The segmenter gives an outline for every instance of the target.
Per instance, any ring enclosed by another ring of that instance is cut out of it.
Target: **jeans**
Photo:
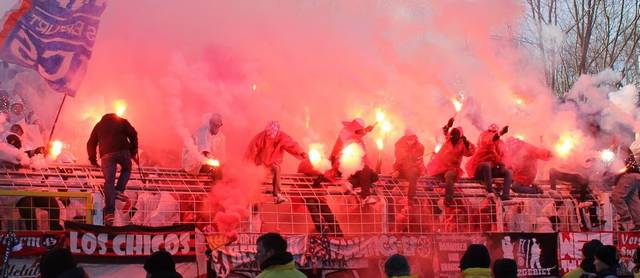
[[[445,181],[445,201],[449,203],[452,203],[453,201],[454,185],[458,178],[458,174],[456,170],[450,170],[446,172],[435,176],[437,178]]]
[[[280,192],[280,181],[281,169],[279,165],[273,164],[270,168],[270,170],[273,176],[272,181],[273,188],[272,191],[273,196],[277,196]]]
[[[619,215],[624,218],[630,215],[633,221],[634,225],[640,227],[640,200],[638,197],[638,189],[640,186],[640,174],[636,173],[624,174],[615,185],[611,197],[611,201]]]
[[[354,187],[361,187],[361,191],[360,196],[363,199],[371,195],[371,190],[373,183],[378,180],[378,176],[372,169],[365,165],[364,168],[358,171],[349,177],[348,180]]]
[[[132,170],[131,154],[129,150],[115,152],[106,154],[101,157],[101,166],[105,181],[104,189],[105,195],[105,204],[104,213],[115,213],[115,203],[116,191],[123,193],[125,191],[126,185],[130,177]],[[116,185],[115,178],[118,164],[121,168],[120,173]]]
[[[532,194],[537,194],[542,193],[542,190],[538,187],[535,185],[528,186],[526,185],[522,185],[516,182],[512,185],[511,189],[515,192],[517,193]]]
[[[588,186],[589,182],[588,178],[585,177],[579,174],[564,172],[558,170],[554,168],[552,168],[549,173],[549,179],[550,185],[552,190],[556,190],[557,181],[561,181],[568,182],[571,184],[573,190],[581,193],[588,191]]]
[[[590,202],[594,203],[589,207],[589,218],[593,226],[594,225],[599,225],[600,221],[598,215],[598,206],[597,202],[594,198],[589,188],[589,179],[579,174],[573,173],[563,172],[556,169],[552,168],[549,174],[549,180],[552,191],[556,189],[557,181],[561,181],[570,183],[572,190],[578,195],[577,198],[579,202]],[[585,219],[585,216],[582,210],[580,210],[581,219]]]
[[[407,195],[408,200],[413,200],[414,196],[415,198],[416,192],[417,182],[420,175],[420,171],[418,168],[409,166],[403,166],[400,170],[400,177],[407,180],[409,184]]]
[[[509,198],[512,181],[512,171],[504,167],[492,167],[490,162],[483,162],[478,165],[474,174],[474,178],[482,181],[486,187],[488,193],[493,193],[493,177],[501,177],[504,179],[503,186],[502,198]]]

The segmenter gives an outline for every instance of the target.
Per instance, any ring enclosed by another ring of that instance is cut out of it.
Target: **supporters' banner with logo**
[[[65,222],[68,241],[68,247],[73,254],[88,261],[94,258],[98,259],[126,257],[133,258],[137,257],[142,259],[156,251],[161,250],[165,250],[172,254],[175,258],[182,260],[195,258],[195,227],[193,224],[169,226],[165,227],[146,227],[133,225],[118,227],[110,227],[100,226],[70,222]],[[133,261],[127,260],[128,264]]]
[[[316,236],[299,235],[299,236],[287,236],[288,251],[292,253],[297,264],[302,269],[338,269],[353,270],[364,269],[377,273],[370,277],[376,277],[380,275],[384,261],[388,256],[398,253],[408,256],[414,272],[426,277],[432,277],[431,260],[433,253],[433,244],[431,236],[421,236],[385,235],[347,239],[336,238],[332,239]],[[208,237],[209,247],[213,250],[212,259],[216,272],[223,277],[231,273],[242,274],[259,272],[259,268],[255,261],[256,246],[255,245],[258,235],[252,234],[240,234],[235,242],[229,244],[223,235],[212,235]]]
[[[43,77],[54,90],[71,95],[75,94],[85,73],[95,40],[101,15],[106,7],[105,0],[77,1],[47,0],[21,0],[19,8],[5,15],[5,21],[0,32],[0,56],[3,60],[35,70]]]
[[[15,232],[19,247],[13,249],[18,249],[11,253],[11,257],[26,257],[39,256],[51,249],[55,247],[62,246],[64,243],[64,232],[42,232],[36,231],[30,232],[24,231],[26,232]],[[0,233],[0,254],[4,254],[7,247],[7,233],[5,232]]]
[[[500,258],[510,258],[515,260],[518,266],[518,277],[541,277],[558,276],[559,272],[557,251],[558,245],[558,240],[557,233],[511,233],[509,234],[493,234],[487,235],[487,240],[486,245],[489,249],[493,260]]]
[[[39,265],[40,257],[27,257],[23,258],[11,258],[8,269],[9,277],[14,278],[35,278],[40,277],[40,272]]]
[[[606,245],[612,245],[614,236],[613,233],[579,232],[559,232],[559,252],[560,270],[562,274],[564,274],[578,267],[582,259],[582,246],[587,242],[595,239],[600,241]]]
[[[434,245],[433,244],[434,249],[433,268],[435,273],[437,273],[436,277],[460,277],[460,272],[459,263],[468,246],[471,244],[485,244],[486,238],[481,234],[462,234],[436,234],[433,239]]]
[[[640,248],[640,232],[617,232],[617,247],[619,254],[621,263],[624,269],[630,270],[634,268],[635,264],[633,262],[633,255],[636,249],[636,248]]]

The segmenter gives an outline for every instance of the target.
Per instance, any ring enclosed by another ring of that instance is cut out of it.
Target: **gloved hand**
[[[208,158],[211,158],[211,156],[210,152],[206,151],[204,151],[202,152],[203,156],[204,156]]]
[[[462,136],[461,138],[465,146],[465,148],[469,149],[470,144],[466,137],[467,136]]]
[[[365,128],[366,132],[370,132],[374,130],[374,129],[377,124],[377,123],[372,124],[374,125],[370,125]]]
[[[308,154],[305,152],[304,151],[301,155],[303,159],[307,159],[308,158]]]
[[[492,139],[493,142],[494,140],[494,142],[499,140],[500,139],[500,135],[501,134],[498,133],[494,134],[494,135]]]
[[[91,165],[96,167],[100,167],[100,165],[98,164],[96,159],[94,158],[90,159],[90,161]]]
[[[500,135],[503,135],[507,133],[509,129],[509,126],[504,126],[500,132]]]
[[[449,119],[446,126],[449,128],[451,128],[453,126],[455,119],[454,117],[453,117]]]

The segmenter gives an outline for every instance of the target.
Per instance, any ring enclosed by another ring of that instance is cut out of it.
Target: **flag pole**
[[[58,120],[61,113],[62,108],[66,100],[67,96],[67,95],[65,92],[64,95],[59,107],[52,127],[50,133],[46,146],[47,154],[50,147],[51,141],[53,137],[56,125],[57,125]]]

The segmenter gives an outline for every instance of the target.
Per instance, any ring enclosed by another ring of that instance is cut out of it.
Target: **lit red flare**
[[[615,158],[615,153],[609,149],[604,149],[606,150],[601,151],[600,156],[603,162],[608,163],[612,163]]]
[[[555,145],[555,150],[559,157],[564,158],[568,157],[571,152],[575,146],[576,142],[576,141],[572,136],[568,134],[565,134],[560,137],[558,141]]]
[[[114,101],[113,105],[115,110],[115,114],[119,116],[119,117],[123,117],[127,109],[127,103],[123,100],[119,99],[121,100],[118,100]]]
[[[457,113],[461,111],[463,106],[463,103],[456,98],[452,98],[451,101],[453,105],[456,112]]]
[[[57,158],[62,152],[64,145],[61,141],[57,140],[55,140],[51,142],[51,145],[49,151],[49,158],[51,158],[53,160],[57,159]]]
[[[376,147],[377,145],[378,150],[383,150],[384,148],[384,142],[382,138],[378,138],[374,141],[376,142]]]
[[[220,163],[219,160],[213,159],[207,159],[206,164],[207,162],[207,165],[214,167],[220,167]]]

